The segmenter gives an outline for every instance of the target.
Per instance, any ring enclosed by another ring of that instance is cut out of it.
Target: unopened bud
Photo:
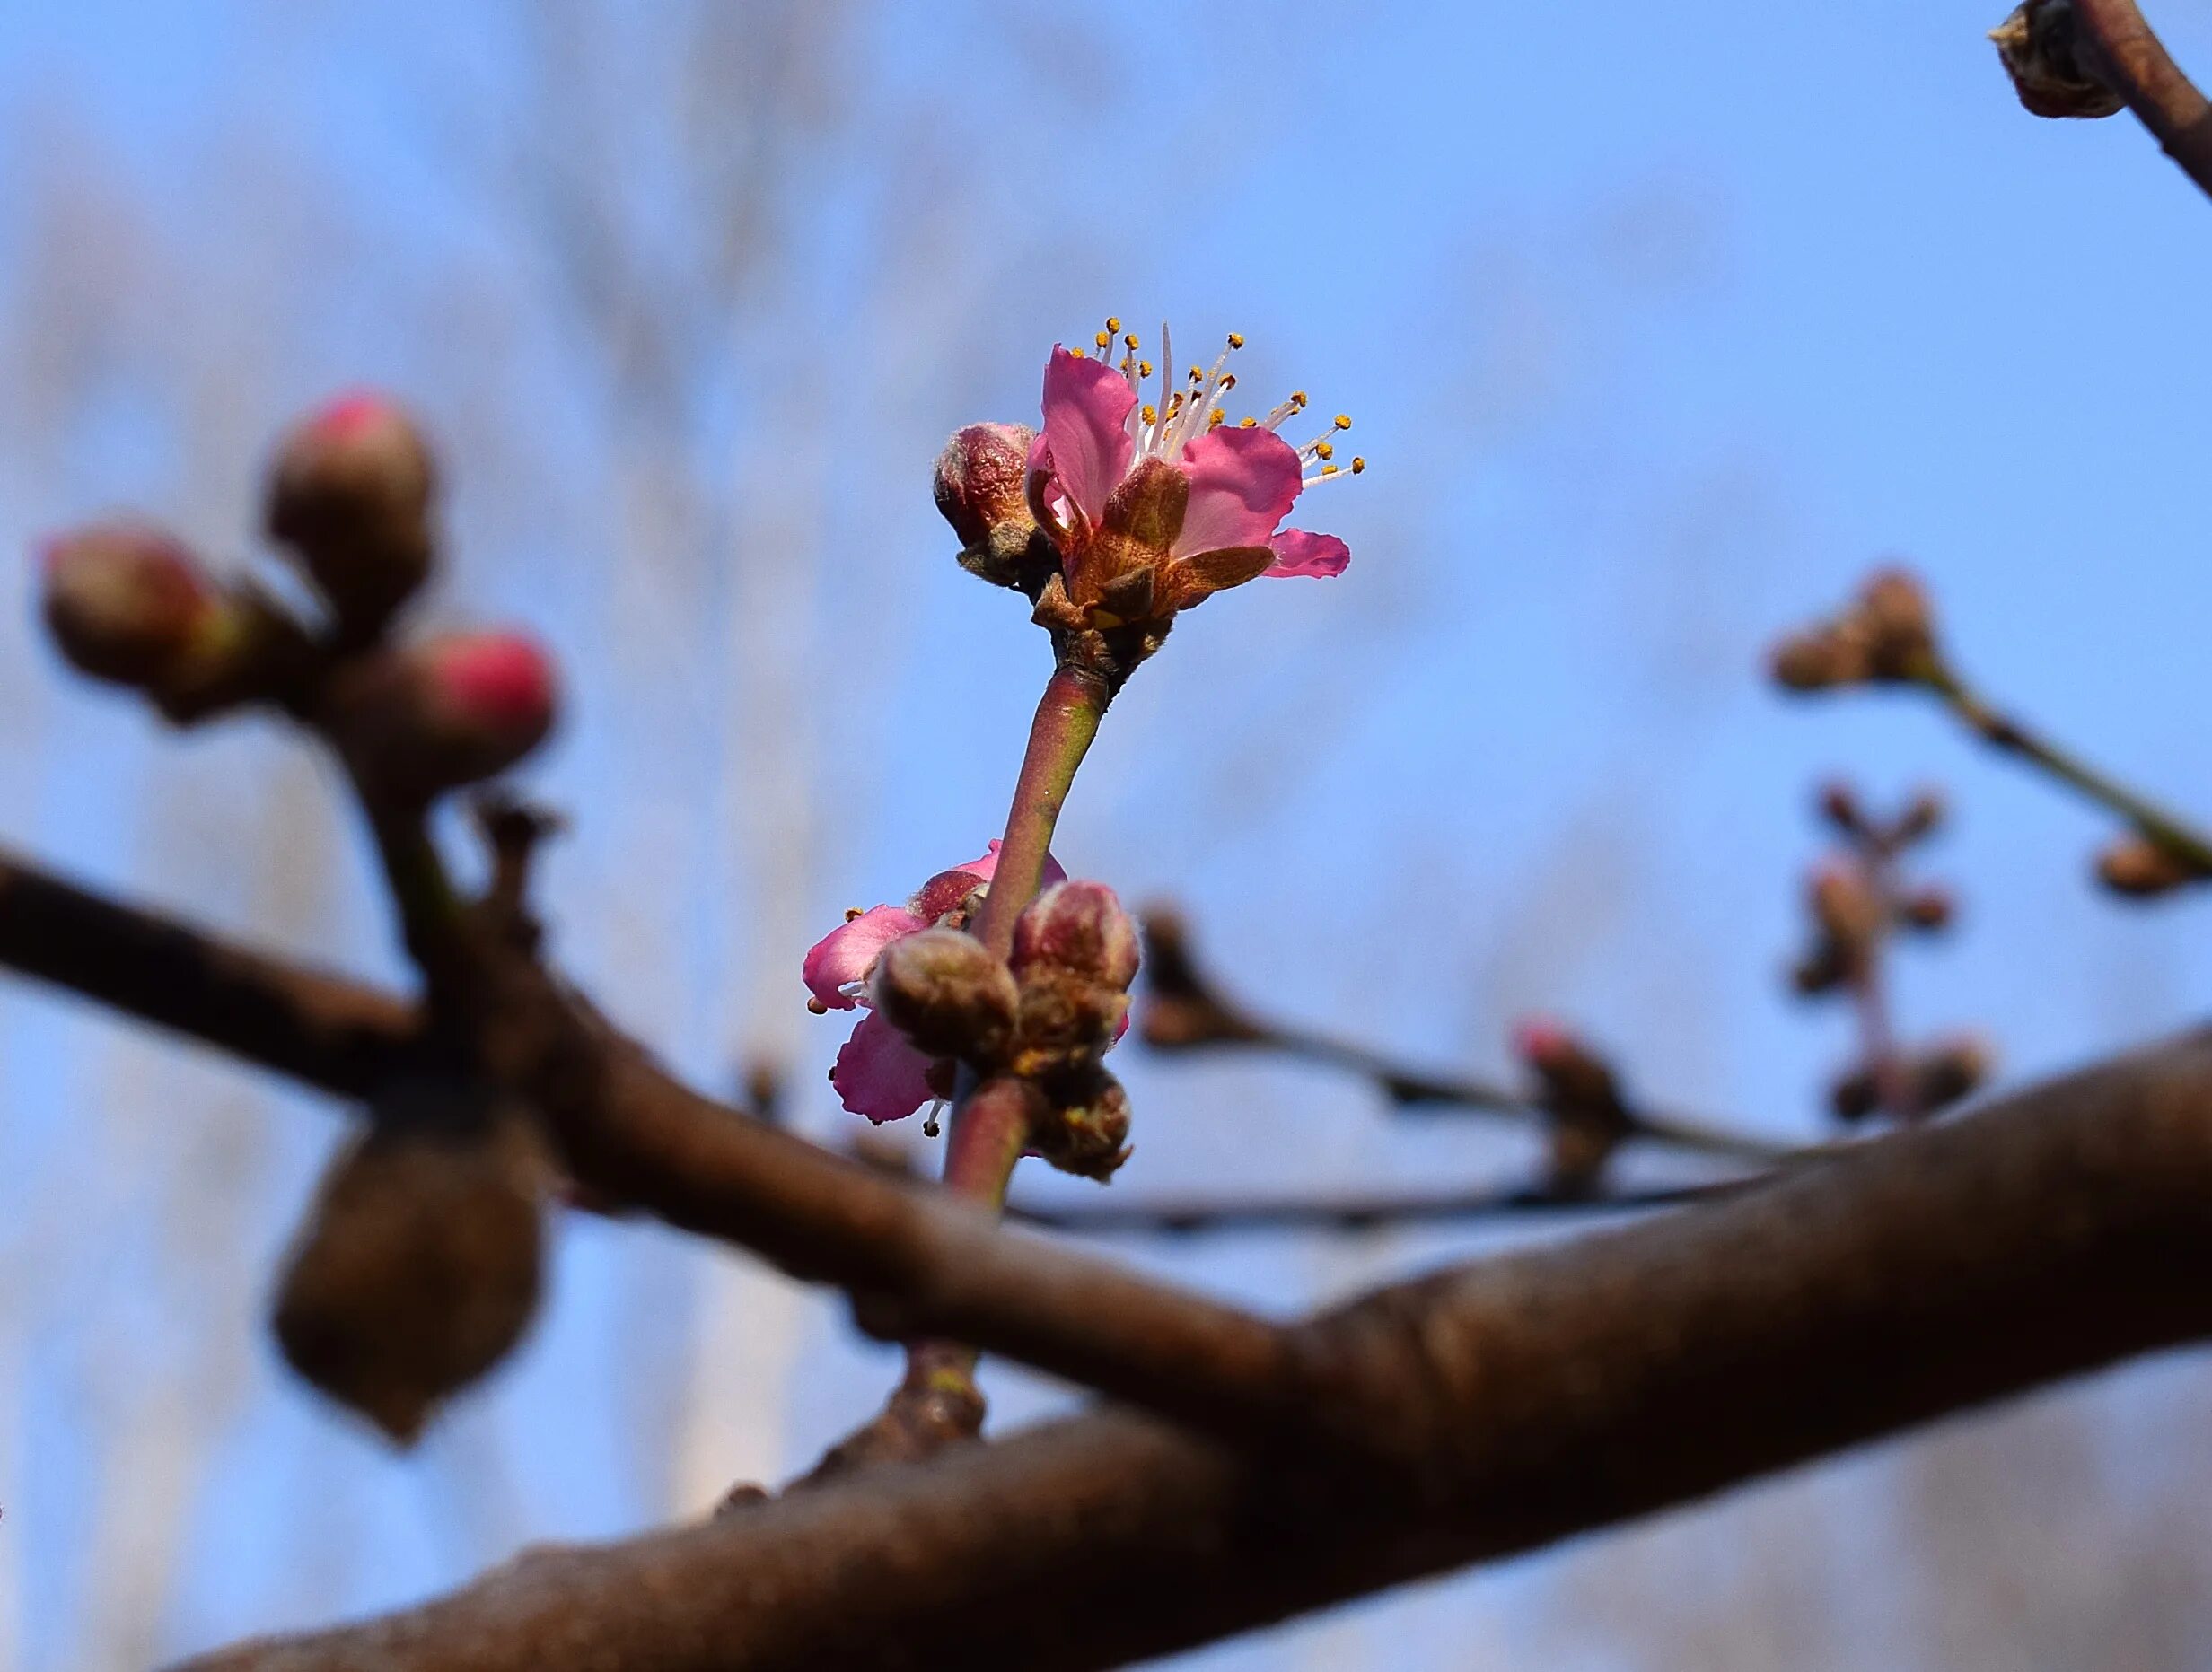
[[[1769,655],[1769,676],[1785,689],[1799,692],[1813,692],[1835,688],[1864,681],[1868,671],[1862,650],[1832,632],[1823,629],[1790,635],[1777,643]]]
[[[2092,72],[2071,0],[2025,0],[1989,36],[2024,108],[2038,117],[2091,118],[2109,117],[2123,108],[2123,100]]]
[[[1831,862],[1815,867],[1808,878],[1807,895],[1809,907],[1822,932],[1848,955],[1865,947],[1879,933],[1882,924],[1882,907],[1861,871],[1855,866]]]
[[[2139,834],[2130,834],[2116,839],[2099,854],[2096,863],[2098,878],[2108,889],[2122,895],[2145,898],[2158,897],[2205,878],[2206,873],[2162,845]]]
[[[1930,1116],[1972,1094],[1987,1081],[1994,1066],[1994,1055],[1985,1042],[1972,1037],[1960,1037],[1917,1052],[1910,1064],[1918,1113]]]
[[[417,426],[399,407],[381,396],[361,392],[338,399],[295,427],[280,444],[268,488],[267,521],[271,536],[293,550],[345,625],[371,633],[422,583],[429,572],[433,544],[429,518],[435,476],[428,448]]]
[[[532,642],[514,634],[486,633],[450,635],[370,658],[350,669],[332,691],[330,724],[350,764],[373,789],[403,801],[425,801],[444,791],[494,776],[518,763],[548,736],[557,705],[552,670],[548,658]]]
[[[1014,523],[1024,533],[1035,524],[1028,505],[1026,485],[1029,455],[1037,433],[1025,425],[996,423],[970,424],[955,433],[937,459],[934,478],[935,503],[965,547],[983,547],[1001,524]]]
[[[322,1392],[367,1416],[396,1441],[412,1441],[437,1404],[498,1363],[519,1338],[535,1309],[540,1278],[540,1192],[542,1163],[521,1126],[508,1122],[492,1129],[450,1130],[380,1125],[342,1153],[329,1172],[282,1278],[274,1320],[279,1344],[292,1368]]]
[[[1101,1070],[1078,1093],[1031,1125],[1031,1139],[1035,1152],[1058,1170],[1102,1182],[1110,1177],[1129,1156],[1130,1105],[1126,1091],[1111,1074]]]
[[[1859,1067],[1847,1072],[1834,1079],[1830,1089],[1830,1109],[1839,1120],[1855,1125],[1870,1117],[1882,1107],[1882,1091],[1878,1076],[1870,1068]]]
[[[1137,927],[1110,888],[1098,882],[1068,880],[1047,888],[1017,918],[1010,961],[1016,973],[1025,974],[1039,966],[1050,966],[1124,991],[1137,976],[1141,954]]]
[[[1199,971],[1181,915],[1164,905],[1146,908],[1142,921],[1143,965],[1146,999],[1138,1017],[1138,1032],[1147,1046],[1170,1051],[1213,1044],[1248,1043],[1264,1037],[1264,1029],[1230,1007]]]
[[[96,678],[159,694],[172,686],[224,636],[224,602],[194,555],[178,540],[148,526],[113,522],[57,538],[44,548],[44,614],[58,648],[77,669]]]
[[[964,927],[970,915],[970,904],[978,891],[988,885],[972,872],[955,869],[934,874],[910,898],[908,908],[926,923],[955,928]]]
[[[1924,587],[1915,576],[1900,567],[1879,570],[1864,584],[1852,617],[1847,618],[1848,626],[1865,635],[1870,678],[1877,681],[1900,682],[1921,678],[1937,664],[1933,610]]]
[[[952,1057],[980,1066],[995,1065],[1006,1048],[1020,1001],[1014,976],[1002,961],[975,938],[957,929],[932,928],[902,937],[885,948],[872,976],[872,994],[877,1010],[918,1049],[934,1057]]]
[[[1897,912],[1900,921],[1911,928],[1925,932],[1935,932],[1947,928],[1954,919],[1956,907],[1953,897],[1948,890],[1938,887],[1928,887],[1915,891],[1898,902]]]
[[[1940,792],[1932,789],[1924,789],[1915,792],[1891,831],[1891,841],[1900,846],[1917,843],[1940,828],[1947,814],[1946,801]]]
[[[1541,1081],[1544,1102],[1554,1109],[1610,1110],[1625,1116],[1611,1066],[1565,1027],[1549,1018],[1526,1018],[1515,1023],[1511,1034],[1514,1051]]]
[[[1856,793],[1848,783],[1832,780],[1820,790],[1818,804],[1821,816],[1839,832],[1848,835],[1860,835],[1865,828],[1864,814]]]

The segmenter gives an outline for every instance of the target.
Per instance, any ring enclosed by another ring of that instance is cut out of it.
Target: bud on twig
[[[283,1275],[273,1322],[286,1361],[312,1385],[369,1418],[396,1441],[412,1441],[436,1405],[495,1366],[517,1342],[536,1308],[540,1276],[540,1158],[521,1122],[425,1124],[418,1110],[384,1111],[370,1132],[344,1150],[329,1171]]]
[[[442,792],[494,776],[518,763],[548,736],[557,712],[553,672],[547,656],[530,640],[509,633],[448,635],[367,658],[344,670],[334,682],[328,704],[329,729],[350,766],[373,792],[407,804],[426,801]]]
[[[1068,880],[1047,888],[1017,919],[1010,962],[1018,973],[1046,965],[1123,990],[1132,984],[1139,967],[1140,950],[1137,927],[1110,888],[1098,882]]]
[[[2025,0],[1989,36],[2024,108],[2036,116],[2052,118],[2098,118],[2111,116],[2123,108],[2123,100],[2094,74],[2071,0]]]
[[[1904,570],[1892,568],[1877,571],[1864,583],[1857,596],[1839,616],[1783,639],[1769,656],[1771,677],[1786,689],[1807,692],[1865,684],[1927,681],[1942,670],[1931,607],[1919,582]]]
[[[935,503],[962,543],[961,566],[993,584],[1018,588],[1057,565],[1057,558],[1041,534],[1029,503],[1026,483],[1029,455],[1037,433],[1024,425],[986,423],[968,425],[955,433],[939,457],[934,474]]]
[[[1139,1036],[1146,1046],[1158,1050],[1176,1050],[1214,1044],[1251,1043],[1268,1037],[1266,1029],[1233,1008],[1202,974],[1190,950],[1189,936],[1180,915],[1165,906],[1153,906],[1144,911],[1142,931],[1146,1000],[1137,1019]]]
[[[1596,1188],[1611,1155],[1636,1128],[1610,1064],[1562,1026],[1539,1017],[1520,1021],[1512,1031],[1514,1052],[1535,1074],[1541,1089],[1538,1099],[1549,1120],[1550,1187],[1559,1196],[1584,1196]]]
[[[194,661],[217,649],[224,636],[225,602],[193,553],[172,537],[145,525],[120,522],[97,526],[57,538],[43,549],[44,614],[57,646],[76,668],[93,678],[159,695],[184,678]]]
[[[1130,1105],[1125,1090],[1110,1073],[1100,1067],[1075,1096],[1058,1101],[1050,1113],[1032,1122],[1031,1132],[1035,1152],[1058,1170],[1104,1183],[1129,1156]]]
[[[371,635],[426,579],[432,561],[433,539],[428,519],[435,479],[429,451],[416,425],[398,407],[378,395],[361,393],[338,399],[294,428],[280,444],[268,488],[267,521],[270,535],[291,549],[345,626],[359,636]]]
[[[933,1056],[952,1057],[981,1066],[996,1064],[1006,1050],[1020,999],[1013,973],[981,942],[961,930],[931,927],[891,942],[880,957],[871,981],[874,1007],[917,1048]]]
[[[2137,898],[2155,897],[2205,879],[2205,873],[2162,845],[2139,834],[2129,834],[2111,842],[2098,855],[2095,867],[2101,882],[2112,892]]]
[[[1930,886],[1915,890],[1898,901],[1896,910],[1900,924],[1918,931],[1932,932],[1948,928],[1955,916],[1955,901],[1950,891],[1940,887]]]

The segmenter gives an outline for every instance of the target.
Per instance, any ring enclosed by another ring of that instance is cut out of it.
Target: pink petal
[[[838,1055],[830,1077],[846,1109],[879,1124],[908,1116],[935,1096],[926,1078],[935,1061],[912,1046],[891,1023],[872,1011],[864,1016]]]
[[[1099,520],[1111,489],[1128,471],[1135,443],[1125,424],[1137,399],[1126,377],[1101,361],[1075,355],[1056,345],[1045,372],[1042,398],[1042,450],[1061,488],[1093,523]],[[1040,453],[1032,450],[1033,464]]]
[[[1263,573],[1266,577],[1299,576],[1328,577],[1341,573],[1348,565],[1350,554],[1347,544],[1336,536],[1316,534],[1287,529],[1267,543],[1276,555],[1276,562]]]
[[[847,985],[865,980],[886,944],[929,925],[902,906],[880,906],[839,926],[809,950],[803,965],[803,979],[815,999],[830,1009],[855,1009],[856,1001],[842,991]]]
[[[1266,429],[1224,425],[1207,432],[1186,445],[1179,466],[1189,480],[1190,491],[1182,525],[1171,553],[1179,556],[1228,547],[1265,546],[1300,493],[1302,470],[1296,451],[1278,435]]]
[[[994,876],[1002,844],[998,838],[988,842],[987,854],[979,859],[963,863],[957,869],[977,878],[979,881],[988,881]],[[1047,887],[1067,880],[1068,873],[1057,859],[1049,853],[1042,871],[1041,886]]]

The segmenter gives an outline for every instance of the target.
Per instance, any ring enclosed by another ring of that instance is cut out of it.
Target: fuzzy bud
[[[872,994],[876,1009],[920,1050],[935,1057],[951,1057],[979,1065],[996,1064],[1006,1048],[1020,1000],[1014,977],[1004,963],[972,936],[954,929],[931,928],[901,938],[885,948],[872,976]]]
[[[1866,665],[1863,652],[1831,631],[1818,629],[1788,636],[1778,643],[1769,654],[1769,674],[1778,685],[1793,692],[1808,693],[1831,689],[1862,682],[1866,677]]]
[[[1035,1152],[1058,1170],[1104,1182],[1126,1161],[1129,1154],[1130,1104],[1125,1090],[1112,1075],[1101,1069],[1082,1087],[1080,1094],[1066,1100],[1031,1125],[1031,1139]]]
[[[442,1125],[381,1122],[343,1151],[329,1171],[282,1277],[274,1321],[278,1342],[292,1368],[322,1392],[365,1415],[397,1442],[412,1441],[437,1404],[496,1365],[518,1340],[534,1312],[540,1285],[540,1158],[520,1124]]]
[[[158,694],[173,687],[224,637],[224,601],[192,552],[168,534],[144,525],[115,523],[96,526],[53,539],[43,550],[45,620],[57,643],[74,666],[95,678]]]
[[[2123,108],[2123,100],[2093,73],[2071,0],[2025,0],[1988,37],[1995,45],[2023,106],[2036,116],[2050,118],[2098,118],[2111,116]]]
[[[1944,889],[1931,886],[1916,890],[1898,902],[1897,912],[1900,922],[1908,927],[1923,932],[1937,932],[1948,928],[1955,917],[1956,906],[1953,895]]]
[[[1813,869],[1807,881],[1808,906],[1822,933],[1848,954],[1866,948],[1880,932],[1883,918],[1881,905],[1862,872],[1855,866],[1829,862]]]
[[[435,477],[429,451],[417,425],[401,409],[380,395],[359,393],[338,398],[297,425],[280,443],[268,490],[267,525],[272,537],[291,549],[347,626],[371,634],[427,578],[434,551],[429,516]]]
[[[1028,503],[1026,483],[1029,454],[1037,434],[1026,425],[982,422],[958,430],[942,451],[934,472],[934,495],[936,507],[967,548],[985,545],[996,527],[1014,522],[1024,531],[1035,525]]]
[[[551,662],[532,642],[515,634],[487,633],[444,635],[367,659],[348,670],[331,694],[331,726],[350,764],[373,790],[403,801],[424,801],[444,791],[494,776],[518,763],[548,736],[556,714],[557,698]]]
[[[1179,915],[1163,905],[1146,909],[1142,924],[1143,963],[1147,1000],[1138,1016],[1138,1033],[1147,1046],[1165,1051],[1209,1045],[1251,1042],[1264,1037],[1264,1029],[1233,1009],[1200,971],[1190,948],[1188,932]]]
[[[1110,888],[1097,882],[1069,880],[1048,888],[1022,913],[1016,923],[1010,961],[1017,974],[1041,966],[1049,966],[1084,976],[1119,990],[1126,990],[1137,974],[1141,954],[1137,927]]]
[[[1923,1115],[1931,1115],[1972,1094],[1988,1080],[1995,1065],[1994,1055],[1985,1042],[1971,1036],[1944,1041],[1916,1054],[1910,1064],[1918,1108]]]
[[[2116,839],[2099,854],[2096,863],[2097,876],[2105,888],[2115,893],[2137,898],[2156,897],[2203,879],[2205,874],[2167,849],[2138,834],[2130,834]]]

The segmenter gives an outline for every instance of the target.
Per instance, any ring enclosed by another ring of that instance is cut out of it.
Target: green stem
[[[1013,1173],[1030,1142],[1032,1093],[1021,1081],[999,1077],[966,1090],[952,1114],[944,1175],[944,1186],[958,1197],[983,1205],[995,1216],[1003,1211]],[[981,1404],[972,1381],[979,1353],[970,1347],[942,1341],[920,1341],[909,1345],[904,1387],[915,1395],[964,1396],[973,1400],[979,1415]]]
[[[1922,678],[1960,720],[1990,745],[2025,760],[2125,818],[2139,833],[2175,860],[2205,875],[2212,876],[2212,839],[1987,704],[1947,668],[1936,668]]]
[[[1062,666],[1051,676],[1038,706],[1014,796],[994,875],[974,932],[985,945],[1003,958],[1011,950],[1015,918],[1038,894],[1056,824],[1073,779],[1097,731],[1110,696],[1096,676]]]

